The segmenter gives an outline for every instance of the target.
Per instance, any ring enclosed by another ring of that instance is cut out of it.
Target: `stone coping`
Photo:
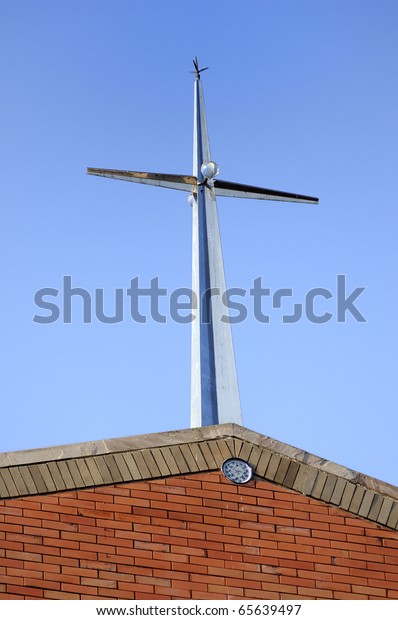
[[[0,454],[0,498],[4,499],[92,487],[97,486],[214,470],[219,468],[224,460],[233,456],[245,459],[250,463],[256,476],[344,509],[357,515],[394,529],[398,529],[398,488],[391,485],[232,423],[220,425],[142,435]]]

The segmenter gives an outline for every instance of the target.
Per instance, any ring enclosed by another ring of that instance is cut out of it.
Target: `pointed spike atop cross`
[[[199,65],[197,56],[196,55],[194,61],[193,59],[194,68],[195,66],[195,71],[191,71],[191,73],[195,73],[197,79],[200,79],[200,73],[208,69],[210,67],[205,67],[201,69],[199,69]]]

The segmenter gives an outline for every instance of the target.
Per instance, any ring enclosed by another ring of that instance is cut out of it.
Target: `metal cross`
[[[193,226],[192,247],[192,288],[197,300],[196,317],[192,324],[191,383],[191,427],[232,422],[242,425],[242,417],[236,372],[233,344],[230,323],[226,320],[227,312],[222,298],[226,288],[216,202],[216,196],[222,196],[318,204],[318,198],[235,183],[218,179],[218,165],[211,159],[201,75],[207,68],[200,69],[195,57],[194,112],[193,176],[93,168],[87,168],[87,174],[181,190],[190,193],[189,201],[192,207]]]

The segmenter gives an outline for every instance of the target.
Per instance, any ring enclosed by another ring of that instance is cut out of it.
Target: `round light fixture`
[[[219,174],[219,170],[218,166],[215,162],[211,161],[208,162],[204,163],[203,163],[201,167],[201,171],[204,177],[208,179],[210,179],[218,175]]]
[[[253,473],[251,466],[245,461],[241,459],[237,458],[230,458],[225,461],[222,465],[221,470],[224,475],[231,481],[237,484],[243,484],[248,482],[251,480]]]

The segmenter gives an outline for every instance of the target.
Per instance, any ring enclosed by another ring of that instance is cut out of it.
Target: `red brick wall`
[[[398,534],[340,510],[264,481],[252,481],[248,486],[238,487],[216,473],[205,473],[140,483],[122,484],[75,492],[64,492],[0,502],[0,598],[79,599],[107,598],[122,599],[301,599],[398,599]]]

